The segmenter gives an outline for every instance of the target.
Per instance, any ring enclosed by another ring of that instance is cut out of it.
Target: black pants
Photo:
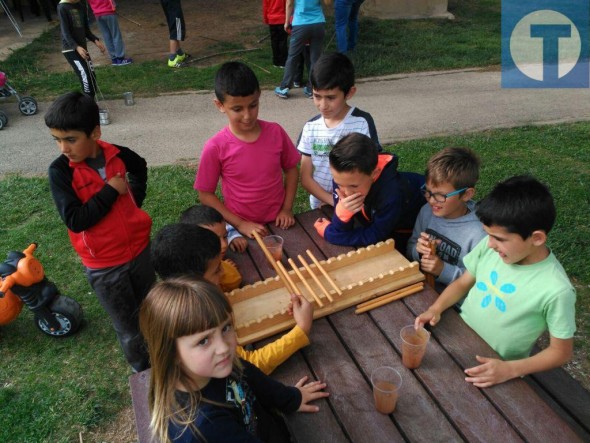
[[[285,66],[288,54],[288,33],[284,29],[284,24],[279,24],[273,25],[269,25],[271,45],[272,51],[273,61],[273,65],[278,66]]]
[[[138,316],[141,303],[155,282],[155,273],[150,258],[150,249],[148,245],[134,260],[122,265],[107,268],[97,269],[86,268],[87,279],[94,290],[101,305],[110,317],[125,357],[134,370],[139,372],[149,367],[149,357],[142,337],[139,330]]]
[[[91,59],[86,60],[81,57],[76,50],[73,51],[63,52],[64,57],[72,67],[78,78],[82,87],[82,91],[93,98],[95,98],[96,92],[96,78]]]

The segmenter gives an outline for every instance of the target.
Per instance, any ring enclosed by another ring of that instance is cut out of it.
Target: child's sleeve
[[[199,162],[199,166],[196,175],[193,188],[198,191],[209,192],[215,192],[221,173],[221,163],[217,146],[209,140],[204,147]]]
[[[299,326],[295,326],[292,330],[275,341],[261,348],[254,351],[247,351],[238,345],[238,354],[242,359],[246,360],[254,365],[267,375],[271,373],[281,364],[297,351],[310,343],[306,334]]]
[[[279,126],[280,130],[280,134],[282,146],[281,163],[281,167],[284,171],[296,167],[301,159],[301,155],[294,145],[290,138],[283,128]]]
[[[148,174],[147,163],[145,159],[130,149],[125,147],[117,146],[119,150],[119,156],[125,165],[127,173],[127,179],[136,205],[141,208],[141,207],[146,195]]]
[[[99,222],[108,214],[119,195],[113,187],[106,185],[96,194],[85,203],[78,198],[72,186],[72,172],[67,164],[67,160],[63,161],[59,168],[59,159],[49,167],[48,174],[51,193],[61,218],[68,228],[73,232],[78,233],[88,229],[95,225]]]
[[[383,150],[378,137],[376,126],[372,117],[369,113],[365,113],[364,117],[367,123],[368,129],[368,134],[367,134],[377,146],[378,150],[378,152],[382,152]]]
[[[243,361],[244,369],[244,373],[247,382],[253,390],[257,398],[266,409],[270,410],[275,408],[284,413],[291,413],[297,411],[301,405],[302,397],[301,392],[296,388],[291,386],[287,386],[269,377],[253,365],[246,361]]]

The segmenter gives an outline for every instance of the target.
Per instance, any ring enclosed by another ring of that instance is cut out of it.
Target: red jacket
[[[52,194],[61,217],[67,227],[72,245],[81,258],[85,266],[92,268],[103,268],[124,264],[136,258],[147,246],[149,242],[152,221],[148,214],[139,208],[144,199],[147,182],[147,166],[145,160],[128,148],[120,147],[98,140],[105,159],[106,180],[102,179],[96,170],[89,167],[85,161],[78,163],[71,162],[63,155],[56,159],[49,168],[49,179]],[[128,180],[128,193],[121,195],[105,182],[118,173]]]
[[[270,25],[283,24],[285,23],[286,9],[286,0],[263,0],[263,22]]]

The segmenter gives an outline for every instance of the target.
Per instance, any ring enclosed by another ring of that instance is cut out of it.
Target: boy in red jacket
[[[147,179],[147,165],[144,159],[128,148],[110,144],[100,140],[99,108],[92,98],[79,92],[70,92],[58,98],[49,108],[45,116],[45,121],[62,154],[50,165],[48,172],[50,188],[59,213],[67,227],[72,245],[82,260],[88,280],[103,307],[110,317],[127,361],[135,371],[141,371],[149,367],[148,355],[139,331],[138,318],[139,307],[155,280],[155,273],[150,260],[149,242],[152,219],[140,207],[146,195]]]

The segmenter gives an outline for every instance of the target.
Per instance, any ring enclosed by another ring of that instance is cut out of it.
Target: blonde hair
[[[430,181],[433,185],[440,185],[444,183],[449,183],[453,185],[455,189],[470,188],[475,186],[479,178],[480,159],[472,149],[465,147],[446,147],[431,157],[428,162],[425,174],[426,183]]]
[[[189,277],[179,277],[160,282],[153,287],[142,304],[139,316],[140,329],[148,348],[151,364],[151,376],[148,396],[151,415],[150,426],[155,436],[162,442],[169,442],[168,431],[170,419],[196,435],[200,435],[194,424],[200,402],[206,401],[179,363],[176,344],[177,338],[202,332],[217,327],[228,319],[232,314],[231,306],[223,294],[214,284]],[[190,399],[187,406],[180,405],[175,395],[178,384],[186,388]],[[241,366],[236,356],[234,362],[234,371],[240,374]]]

